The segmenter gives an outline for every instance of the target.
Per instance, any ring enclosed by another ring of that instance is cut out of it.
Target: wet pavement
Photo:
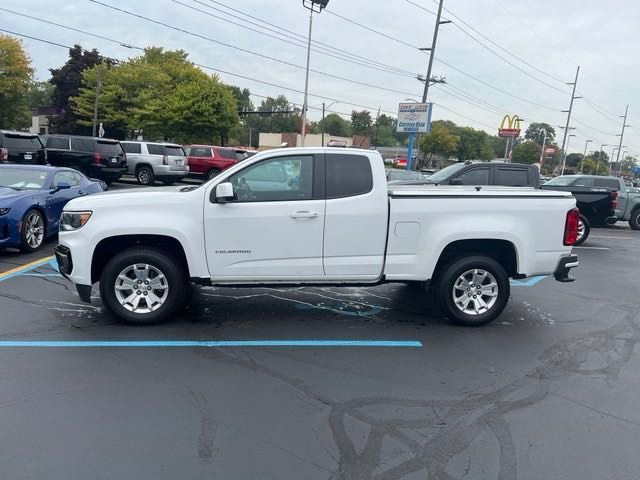
[[[103,310],[97,297],[91,306],[80,302],[72,286],[57,274],[50,256],[55,240],[36,255],[0,252],[0,344],[8,342],[266,341],[293,340],[310,345],[270,347],[157,347],[123,343],[118,347],[0,347],[0,461],[3,479],[112,479],[116,478],[315,479],[636,479],[640,474],[637,440],[640,436],[640,374],[638,294],[640,233],[618,226],[594,230],[583,248],[576,248],[581,263],[574,284],[561,284],[549,278],[514,282],[510,304],[498,320],[483,328],[452,327],[418,290],[398,283],[369,288],[234,289],[193,287],[187,308],[172,322],[155,327],[132,327],[119,324]],[[308,346],[322,340],[403,341],[420,342],[421,347]]]

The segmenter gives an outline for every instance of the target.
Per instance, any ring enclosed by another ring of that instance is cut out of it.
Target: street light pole
[[[325,106],[325,102],[322,103],[322,113],[321,132],[322,138],[321,142],[323,147],[325,146],[325,141],[324,143],[325,135],[325,111],[332,106],[337,103],[339,103],[338,101],[334,101],[327,106]]]
[[[618,147],[614,145],[612,150],[611,159],[610,164],[609,162],[609,167],[608,171],[609,175],[611,175],[613,160],[616,150],[618,150]]]
[[[604,147],[610,146],[607,144],[601,144],[601,147],[599,153],[598,151],[598,156],[596,172],[596,177],[598,174],[600,163],[604,154]]]
[[[306,124],[308,105],[308,85],[309,81],[310,59],[312,33],[313,13],[320,13],[328,4],[329,0],[302,0],[303,6],[310,10],[309,25],[307,51],[305,77],[304,98],[303,103],[301,133],[301,146],[305,146]]]
[[[621,176],[622,174],[622,167],[625,160],[626,156],[629,152],[628,150],[625,150],[622,156],[622,160],[619,164],[618,176]]]
[[[540,168],[541,170],[544,160],[544,152],[546,144],[547,132],[546,128],[545,127],[544,131],[542,148],[540,158]]]
[[[586,156],[587,148],[588,144],[592,142],[592,140],[586,140],[585,145],[585,147],[581,163],[580,173],[583,174],[584,160]]]

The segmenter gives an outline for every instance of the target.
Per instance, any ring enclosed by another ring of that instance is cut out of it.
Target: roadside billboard
[[[400,103],[399,106],[398,115],[397,132],[408,133],[428,133],[430,125],[431,103]]]

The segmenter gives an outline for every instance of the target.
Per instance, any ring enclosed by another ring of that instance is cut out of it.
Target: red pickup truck
[[[199,176],[205,176],[207,180],[213,178],[222,171],[242,160],[250,156],[247,150],[229,147],[223,147],[207,145],[191,145],[185,147],[188,154],[188,162],[190,171],[190,175]]]

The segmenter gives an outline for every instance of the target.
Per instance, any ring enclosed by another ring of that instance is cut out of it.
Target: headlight
[[[75,212],[72,211],[68,212],[63,212],[61,216],[60,223],[60,231],[71,231],[79,229],[83,227],[88,221],[92,214],[92,211],[79,211]]]
[[[0,216],[4,215],[8,213],[9,213],[10,209],[11,208],[0,208]]]

